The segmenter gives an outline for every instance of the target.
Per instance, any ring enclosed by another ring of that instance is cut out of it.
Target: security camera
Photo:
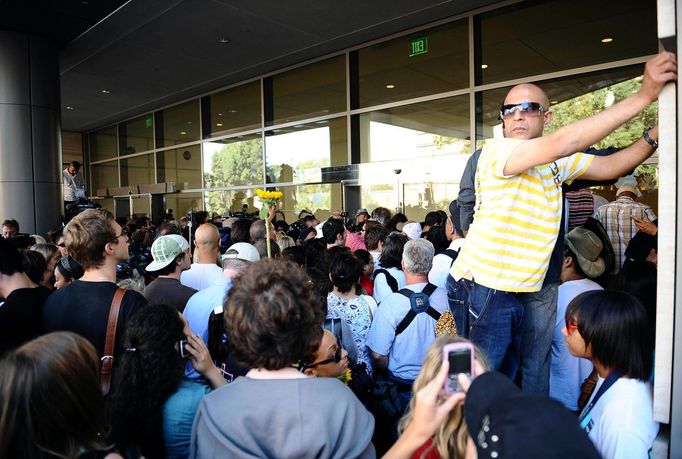
[[[394,173],[397,175],[401,174],[402,170],[400,169],[394,169]]]

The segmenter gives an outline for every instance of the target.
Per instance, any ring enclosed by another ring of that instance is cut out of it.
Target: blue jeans
[[[477,345],[487,358],[492,369],[501,372],[513,380],[519,367],[522,333],[523,305],[514,293],[495,290],[465,279],[456,281],[449,275],[446,286],[450,308],[455,320],[459,334],[467,338]]]
[[[549,395],[549,387],[551,356],[551,347],[554,327],[556,320],[558,293],[558,284],[552,283],[545,286],[539,292],[523,293],[517,295],[524,305],[523,326],[523,332],[521,348],[522,392]]]

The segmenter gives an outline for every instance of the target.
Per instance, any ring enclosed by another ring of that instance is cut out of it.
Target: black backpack
[[[402,289],[398,292],[406,297],[410,300],[410,310],[397,327],[395,333],[396,336],[404,332],[418,314],[422,313],[426,313],[438,322],[442,314],[430,306],[429,298],[433,294],[437,287],[434,284],[428,283],[421,292],[415,292],[406,288]]]

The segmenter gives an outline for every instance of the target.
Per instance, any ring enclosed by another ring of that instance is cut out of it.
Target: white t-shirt
[[[558,299],[556,320],[553,333],[551,352],[550,383],[549,396],[563,404],[568,409],[572,411],[578,411],[578,399],[580,395],[580,387],[582,383],[592,372],[593,366],[589,360],[571,355],[566,344],[562,329],[565,325],[565,314],[567,306],[573,299],[583,292],[603,289],[600,285],[589,279],[583,279],[564,282],[558,288]]]
[[[585,418],[584,423],[591,417],[589,421],[591,425],[588,435],[602,456],[608,459],[645,459],[649,457],[649,451],[658,432],[659,424],[653,420],[653,411],[652,390],[650,384],[637,379],[625,378],[619,378],[601,397],[594,406],[589,415]],[[600,377],[593,393],[593,398],[605,380]]]
[[[385,274],[381,273],[376,275],[374,281],[374,287],[373,296],[377,303],[380,303],[385,297],[393,292],[387,281]],[[391,276],[396,279],[398,286],[398,290],[402,289],[406,284],[406,280],[405,275],[402,270],[393,267],[389,268],[385,268],[379,267],[379,269],[386,269]]]
[[[397,377],[409,380],[414,380],[420,371],[425,354],[435,338],[435,330],[436,320],[425,312],[416,315],[412,322],[400,335],[396,336],[395,331],[397,327],[410,310],[410,300],[402,294],[392,293],[386,297],[381,305],[377,309],[366,342],[367,346],[377,354],[388,356],[388,370]],[[430,305],[441,314],[448,309],[447,291],[437,288],[430,297]],[[418,283],[406,287],[417,292],[421,292],[427,283]]]
[[[449,271],[453,263],[453,259],[448,255],[441,253],[442,254],[435,255],[433,259],[432,268],[428,275],[429,282],[439,287],[444,289],[446,288],[447,276],[449,275]],[[448,248],[457,252],[461,249],[466,240],[465,238],[459,238],[451,242]]]
[[[215,264],[209,264],[193,263],[190,269],[181,273],[181,283],[189,287],[199,290],[209,287],[217,283],[224,283],[224,279],[223,270]]]

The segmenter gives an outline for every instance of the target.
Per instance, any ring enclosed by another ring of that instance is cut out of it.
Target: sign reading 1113
[[[419,55],[428,53],[428,42],[427,37],[420,37],[422,38],[413,39],[410,43],[411,47],[411,51],[408,57],[413,57]]]

